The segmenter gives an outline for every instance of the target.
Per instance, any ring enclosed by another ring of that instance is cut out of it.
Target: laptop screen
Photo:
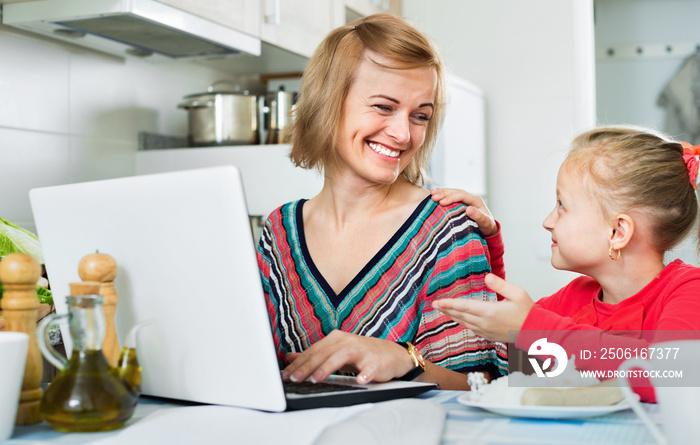
[[[273,411],[285,410],[285,402],[256,260],[255,249],[240,174],[235,166],[216,167],[39,188],[30,191],[31,204],[57,312],[67,313],[65,298],[69,293],[69,283],[79,281],[78,264],[83,256],[97,251],[114,256],[118,266],[115,288],[119,298],[116,313],[116,324],[119,340],[123,344],[127,332],[137,323],[144,323],[137,336],[137,355],[143,369],[143,394],[199,402],[238,406]],[[70,354],[71,344],[66,326],[62,326],[64,342]]]

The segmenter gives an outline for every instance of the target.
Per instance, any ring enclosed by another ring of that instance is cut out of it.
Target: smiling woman
[[[332,31],[311,58],[304,74],[290,135],[292,160],[297,166],[320,169],[324,175],[324,186],[318,196],[285,204],[270,215],[258,246],[258,258],[279,357],[285,380],[321,380],[339,370],[357,373],[358,384],[399,378],[437,383],[444,389],[468,389],[466,372],[480,370],[494,377],[506,372],[505,345],[483,340],[432,308],[431,302],[442,297],[495,301],[497,297],[484,286],[483,277],[490,271],[489,248],[476,223],[466,216],[463,205],[439,206],[421,184],[428,181],[428,162],[444,110],[444,67],[429,39],[404,21],[388,14],[372,15]],[[489,239],[496,255],[502,255],[500,233]]]
[[[303,167],[321,169],[332,162],[335,155],[335,145],[348,92],[353,84],[360,61],[373,60],[376,67],[406,73],[415,68],[433,69],[434,74],[434,93],[427,103],[431,104],[431,115],[425,129],[425,143],[416,155],[417,160],[402,173],[410,181],[416,183],[424,182],[428,177],[428,163],[435,140],[444,115],[446,90],[444,67],[440,58],[428,38],[402,20],[387,14],[377,14],[339,28],[329,34],[316,51],[306,68],[293,123],[288,134],[292,148],[291,157],[295,164]],[[403,89],[403,94],[411,93]],[[370,52],[375,58],[369,57]]]
[[[354,174],[364,178],[369,182],[390,184],[395,182],[423,145],[427,128],[434,110],[433,101],[435,94],[437,73],[431,66],[404,70],[390,68],[392,60],[372,51],[365,51],[355,73],[355,79],[348,92],[342,110],[343,119],[339,125],[334,162],[330,167],[333,175],[344,176],[347,169],[352,169]]]

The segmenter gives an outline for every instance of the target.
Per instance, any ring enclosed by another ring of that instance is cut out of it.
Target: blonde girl
[[[552,265],[558,269],[574,271],[582,274],[552,296],[533,302],[525,290],[491,274],[486,276],[485,284],[504,298],[496,304],[446,299],[434,302],[432,306],[489,340],[508,341],[508,331],[520,331],[516,344],[519,348],[525,330],[587,330],[597,336],[591,341],[610,342],[612,336],[604,333],[611,330],[655,332],[672,330],[688,332],[700,330],[700,270],[678,259],[666,264],[663,255],[686,237],[693,227],[698,211],[696,191],[700,148],[673,140],[649,130],[626,127],[604,127],[585,132],[574,139],[571,150],[558,172],[555,207],[542,224],[552,235]],[[462,200],[465,192],[454,190],[434,192],[434,198],[446,203]],[[643,401],[655,401],[652,388],[638,388]],[[619,363],[609,364],[616,369]]]

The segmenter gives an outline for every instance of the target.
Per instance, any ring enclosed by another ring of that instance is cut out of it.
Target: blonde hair
[[[302,82],[292,121],[285,135],[285,141],[291,143],[290,157],[294,165],[309,169],[314,168],[321,170],[335,161],[338,131],[344,102],[354,78],[355,72],[366,50],[377,53],[391,60],[393,64],[386,68],[397,69],[408,69],[430,67],[436,70],[437,80],[432,117],[427,125],[424,142],[402,174],[412,183],[426,183],[430,181],[428,171],[430,157],[444,113],[445,103],[445,77],[442,61],[427,37],[403,20],[390,14],[375,14],[336,29],[327,36],[312,56],[302,76]]]
[[[669,250],[681,242],[691,229],[697,217],[698,205],[695,189],[691,183],[688,169],[683,158],[683,149],[680,143],[652,130],[635,127],[602,127],[585,132],[574,139],[571,149],[564,163],[566,170],[581,174],[591,193],[599,199],[604,214],[608,217],[615,213],[638,211],[648,216],[651,225],[652,245],[662,252]]]

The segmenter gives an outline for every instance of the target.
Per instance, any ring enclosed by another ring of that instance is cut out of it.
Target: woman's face
[[[554,209],[543,222],[544,228],[552,233],[552,254],[551,263],[556,268],[591,275],[602,265],[611,261],[608,257],[609,242],[613,228],[606,220],[600,205],[583,184],[580,177],[571,174],[563,165],[559,170],[557,181],[557,203]]]
[[[424,140],[428,122],[432,118],[437,80],[437,74],[433,68],[397,69],[388,69],[372,61],[391,66],[393,62],[378,54],[366,51],[356,70],[354,79],[343,105],[337,145],[338,161],[332,173],[353,176],[374,184],[392,184],[407,166]]]

